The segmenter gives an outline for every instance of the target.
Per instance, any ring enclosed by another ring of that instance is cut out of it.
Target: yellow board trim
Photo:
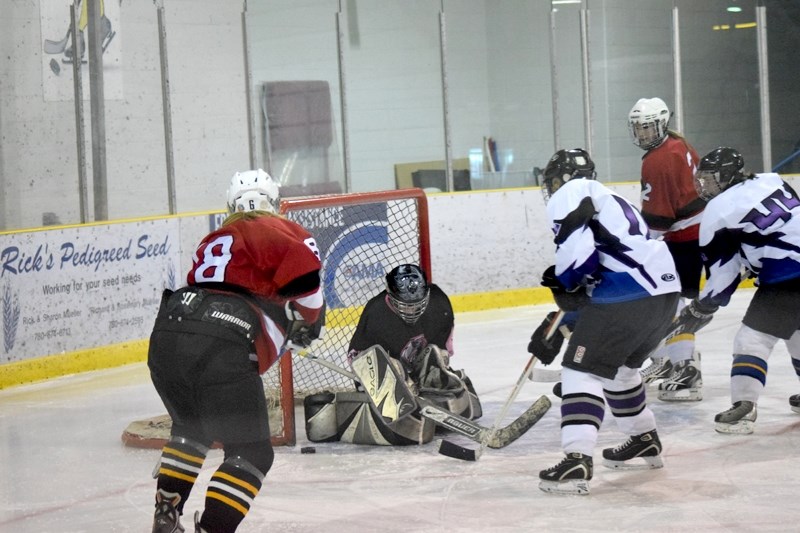
[[[22,361],[14,362],[0,365],[0,389],[54,378],[72,374],[115,367],[133,363],[139,363],[146,360],[149,339],[142,339],[55,355],[44,356]]]

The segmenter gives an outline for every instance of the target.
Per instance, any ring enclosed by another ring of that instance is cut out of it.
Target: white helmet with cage
[[[237,172],[232,176],[229,188],[227,192],[227,205],[230,213],[260,210],[278,214],[280,203],[280,192],[278,184],[262,169]]]
[[[672,114],[663,100],[659,98],[643,98],[638,100],[629,113],[629,130],[634,144],[644,150],[649,150],[661,144],[668,134],[668,125]]]

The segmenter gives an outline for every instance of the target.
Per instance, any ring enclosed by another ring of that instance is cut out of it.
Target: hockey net
[[[322,280],[327,309],[326,315],[325,336],[311,346],[314,355],[348,369],[347,349],[363,308],[367,301],[385,288],[385,274],[401,263],[418,263],[431,277],[429,230],[427,200],[421,188],[389,191],[337,195],[309,198],[283,199],[280,213],[306,228],[316,239],[323,263]],[[264,388],[270,410],[270,425],[273,445],[295,445],[295,402],[308,395],[326,391],[335,392],[355,389],[350,380],[310,359],[287,354],[263,376]],[[137,447],[160,448],[169,436],[170,422],[168,415],[132,422],[123,434],[122,440],[127,445]]]

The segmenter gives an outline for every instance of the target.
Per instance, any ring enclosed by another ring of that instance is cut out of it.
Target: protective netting
[[[284,201],[283,212],[288,218],[299,223],[314,235],[320,250],[323,263],[323,287],[327,308],[325,337],[313,345],[312,351],[316,355],[349,370],[346,351],[364,305],[371,298],[384,289],[386,273],[399,263],[428,263],[427,209],[424,197],[416,190],[405,191],[406,197],[399,197],[404,191],[333,196],[310,201],[296,200]],[[295,399],[323,391],[354,390],[353,382],[309,359],[293,356],[293,378]],[[425,210],[425,224],[420,223],[420,210]]]
[[[384,289],[384,274],[400,263],[418,263],[430,273],[430,259],[428,235],[427,203],[423,192],[417,188],[405,190],[286,200],[282,201],[282,211],[288,218],[301,224],[316,237],[323,263],[323,286],[327,307],[325,337],[312,346],[313,354],[348,370],[347,349],[364,305],[372,297]],[[269,408],[269,419],[273,445],[295,445],[294,401],[318,392],[354,390],[354,384],[347,378],[308,359],[286,355],[263,376],[264,390]],[[170,436],[171,421],[166,414],[132,422],[123,432],[122,439],[126,445],[135,447],[160,448]]]

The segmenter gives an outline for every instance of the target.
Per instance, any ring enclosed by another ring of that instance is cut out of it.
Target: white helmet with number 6
[[[659,98],[643,98],[638,100],[629,113],[629,130],[634,144],[644,150],[649,150],[661,144],[668,133],[668,126],[671,114],[665,102]]]
[[[227,205],[230,213],[260,210],[278,214],[280,203],[280,193],[278,184],[262,169],[237,172],[232,176],[230,186],[227,192]]]

